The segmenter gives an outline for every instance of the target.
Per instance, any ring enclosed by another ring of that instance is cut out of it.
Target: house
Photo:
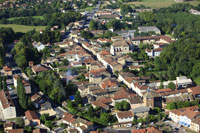
[[[191,106],[193,107],[188,107],[179,109],[171,110],[169,113],[169,118],[173,119],[171,120],[173,121],[187,127],[190,127],[192,120],[193,120],[200,116],[199,107],[197,106]]]
[[[162,105],[162,97],[158,94],[160,93],[154,92],[156,91],[150,90],[149,87],[143,97],[143,101],[145,106],[152,108],[156,107],[160,107],[161,109]]]
[[[63,123],[65,123],[71,126],[72,122],[75,121],[75,116],[67,112],[65,112],[63,116]]]
[[[39,52],[43,50],[45,47],[45,45],[40,42],[33,42],[32,44],[34,48],[36,48]]]
[[[84,129],[84,132],[88,132],[94,130],[94,124],[93,123],[88,121],[81,118],[76,118],[72,123],[71,121],[72,127],[73,127],[79,130],[80,130],[80,127],[83,131]]]
[[[124,88],[120,88],[118,91],[113,94],[111,98],[112,102],[112,105],[115,105],[115,103],[123,101],[128,101],[128,98],[133,97],[135,97],[137,95],[133,93],[128,91],[128,90]]]
[[[200,132],[200,118],[197,118],[191,121],[190,129],[194,130],[192,131]]]
[[[104,78],[104,73],[107,71],[103,68],[101,68],[97,70],[93,70],[89,71],[89,81],[90,83],[99,84],[101,83],[103,78]]]
[[[187,88],[188,93],[192,94],[195,98],[200,98],[200,87],[198,86],[195,87]]]
[[[166,81],[162,82],[162,83],[165,89],[166,87],[167,89],[168,84],[171,82],[173,82],[179,90],[179,88],[185,88],[194,86],[193,85],[193,83],[191,79],[186,77],[187,76],[179,76],[181,77],[176,77],[176,80],[170,81]],[[154,87],[159,88],[160,86],[160,82],[156,83],[156,86]]]
[[[121,36],[125,38],[133,38],[134,36],[134,34],[136,30],[123,30],[119,31],[116,31],[114,32]]]
[[[145,36],[141,37],[136,37],[132,38],[132,43],[137,46],[141,43],[146,44],[152,44],[156,42],[157,40],[158,42],[160,38],[158,37],[160,36]]]
[[[113,55],[117,55],[117,56],[129,53],[133,50],[131,50],[131,44],[133,44],[129,41],[121,40],[120,40],[113,42],[113,43],[110,48],[110,53]]]
[[[15,123],[13,122],[6,122],[4,125],[4,132],[8,132],[10,130],[14,129],[15,125]]]
[[[115,88],[119,86],[118,82],[114,79],[106,78],[108,79],[103,80],[101,84],[100,85],[101,88],[104,89]]]
[[[27,81],[24,79],[23,78],[22,82],[24,86],[25,90],[26,95],[27,94],[31,94],[32,92],[31,83],[30,85],[29,81]],[[14,87],[17,88],[17,81],[19,77],[18,75],[14,75],[13,77]]]
[[[139,107],[132,109],[132,111],[136,117],[137,116],[139,118],[146,118],[148,116],[150,109],[149,107],[142,106],[140,107]]]
[[[10,67],[6,66],[3,67],[3,72],[4,76],[12,76],[12,69]]]
[[[40,125],[40,120],[37,114],[36,113],[36,112],[28,110],[28,111],[25,112],[25,117],[26,117],[28,121],[28,125],[34,125],[32,126]]]
[[[11,98],[9,94],[9,92],[2,90],[0,92],[0,109],[5,120],[6,119],[16,118],[16,109],[12,99]]]
[[[159,29],[155,26],[139,26],[138,29],[139,33],[143,33],[154,32],[155,34],[159,34],[160,36],[161,32],[160,29]]]
[[[118,120],[118,123],[132,123],[133,119],[134,119],[134,115],[132,111],[122,111],[124,112],[120,112],[116,113],[116,116]]]
[[[131,97],[127,99],[129,100],[128,101],[131,107],[131,109],[137,108],[143,106],[144,106],[144,104],[141,98],[139,97]]]
[[[99,101],[95,101],[91,103],[93,107],[94,108],[99,107],[103,109],[103,111],[107,111],[111,108],[108,107],[110,106],[106,104]]]
[[[156,48],[152,50],[150,49],[145,49],[145,51],[149,57],[153,57],[154,58],[160,55],[163,50],[163,48]]]
[[[132,133],[161,133],[163,132],[159,130],[154,127],[149,127],[145,129],[142,129],[132,130]]]
[[[24,130],[22,129],[12,129],[14,130],[9,130],[8,133],[24,133]]]
[[[192,14],[196,15],[200,15],[200,11],[192,9],[191,9],[188,11]]]
[[[32,67],[32,69],[33,73],[38,74],[38,73],[50,70],[49,68],[43,65],[39,64]]]

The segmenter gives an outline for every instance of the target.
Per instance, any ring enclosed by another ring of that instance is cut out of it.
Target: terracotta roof
[[[187,116],[187,114],[189,118],[190,116],[190,118],[195,117],[192,115],[199,115],[200,112],[194,112],[199,110],[199,107],[197,106],[190,106],[192,107],[187,107],[173,110],[169,111],[178,115],[183,115]],[[196,114],[197,113],[199,114]]]
[[[133,117],[134,114],[130,111],[125,111],[121,112],[118,112],[117,115],[120,119],[121,118]]]
[[[146,133],[146,129],[138,129],[136,130],[132,130],[132,133]]]
[[[130,94],[130,92],[129,92],[124,88],[122,88],[113,94],[115,95],[111,98],[115,100],[117,99],[121,99],[128,98]]]
[[[12,71],[12,69],[10,67],[6,66],[3,67],[4,71]]]
[[[162,132],[154,127],[148,127],[147,130],[148,133],[162,133]]]
[[[148,87],[143,85],[139,85],[139,84],[140,83],[136,82],[134,84],[138,89],[143,90],[147,90]]]
[[[199,86],[195,86],[197,87],[188,88],[188,93],[189,91],[192,95],[196,95],[200,94],[200,87]]]
[[[181,89],[179,90],[175,90],[161,93],[160,95],[162,96],[166,96],[171,95],[182,93],[188,93],[188,90],[186,89]]]
[[[106,104],[112,103],[112,101],[110,97],[101,97],[97,100],[99,101]]]
[[[172,43],[174,41],[172,40],[171,39],[171,38],[167,36],[162,35],[161,34],[160,39],[162,39],[168,42],[168,43]]]
[[[0,93],[0,100],[3,107],[5,109],[11,106],[14,106],[13,100],[11,98],[8,92],[7,92],[3,90],[1,90]]]
[[[164,88],[166,89],[159,89],[155,91],[158,93],[162,93],[172,91],[172,89],[168,88]]]
[[[99,101],[95,101],[91,103],[93,104],[92,105],[103,108],[103,109],[108,110],[109,108],[109,106]]]
[[[130,104],[136,104],[143,103],[143,101],[138,97],[131,97],[127,100],[129,100]]]
[[[87,130],[87,127],[85,126],[80,126],[80,129],[84,130],[82,131]]]
[[[163,48],[157,48],[152,51],[157,52],[163,51]]]
[[[64,115],[63,121],[64,120],[70,123],[74,121],[75,121],[75,116],[67,112],[65,112]]]
[[[44,66],[39,64],[40,65],[36,65],[31,68],[36,72],[40,72],[47,71],[50,70],[48,68]]]
[[[100,52],[100,55],[105,55],[103,56],[107,55],[111,55],[110,52],[109,52],[105,50],[104,50]]]
[[[32,133],[47,133],[47,130],[45,129],[36,129],[32,131],[34,132]]]
[[[107,88],[114,87],[118,87],[118,82],[116,80],[110,79],[108,79],[104,81],[101,83],[102,88],[106,89]]]
[[[200,118],[199,117],[193,120],[191,121],[194,123],[200,125]]]
[[[125,46],[128,47],[129,45],[129,43],[127,41],[123,40],[118,40],[112,43],[114,44],[111,44],[115,47]]]
[[[142,40],[153,40],[151,39],[157,40],[161,38],[158,36],[144,36],[142,37],[136,37],[132,39],[133,41]]]
[[[37,119],[39,119],[39,118],[35,112],[33,111],[28,110],[28,111],[25,112],[25,115],[29,121]]]
[[[8,133],[24,133],[24,130],[22,129],[12,129],[14,130],[9,130]]]

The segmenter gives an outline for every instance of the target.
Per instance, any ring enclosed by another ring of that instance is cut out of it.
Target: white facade
[[[134,118],[133,116],[131,117],[129,117],[119,118],[117,114],[116,116],[117,118],[119,123],[121,123],[132,122]]]
[[[9,119],[16,118],[16,108],[14,106],[10,106],[6,108],[3,108],[1,101],[0,103],[0,108],[3,114],[4,119]]]

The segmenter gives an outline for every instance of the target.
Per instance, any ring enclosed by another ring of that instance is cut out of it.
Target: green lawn
[[[28,17],[14,17],[6,19],[11,21],[15,19],[26,18]],[[45,18],[42,16],[31,16],[34,18],[38,18],[42,20]]]
[[[143,0],[140,2],[130,2],[127,4],[132,4],[137,6],[142,5],[147,6],[145,7],[158,8],[167,7],[173,5],[171,4],[175,4],[177,3],[173,0]],[[189,2],[185,2],[183,3],[188,3],[192,5],[197,6],[199,3],[200,5],[200,1],[191,1]]]
[[[35,27],[36,31],[44,30],[46,27],[47,26],[27,26],[23,25],[9,24],[0,24],[0,27],[3,27],[8,28],[6,27],[14,28],[12,29],[16,32],[23,32],[24,33],[34,29]]]

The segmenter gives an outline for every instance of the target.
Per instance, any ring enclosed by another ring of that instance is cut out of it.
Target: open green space
[[[147,7],[155,8],[159,8],[171,6],[172,4],[181,3],[179,2],[175,2],[175,0],[143,0],[140,2],[130,2],[127,4],[132,4],[138,6],[143,5]],[[182,2],[184,3],[188,3],[192,5],[197,6],[199,3],[200,5],[200,1],[199,1],[193,0],[195,1]]]
[[[36,31],[44,30],[46,27],[47,26],[27,26],[23,25],[9,24],[0,24],[0,27],[5,27],[6,28],[10,27],[11,28],[16,32],[23,32],[24,33],[34,29],[36,29]]]
[[[6,19],[11,21],[16,19],[25,18],[29,18],[27,17],[14,17]],[[42,16],[32,16],[32,18],[37,18],[43,20],[45,18]]]

